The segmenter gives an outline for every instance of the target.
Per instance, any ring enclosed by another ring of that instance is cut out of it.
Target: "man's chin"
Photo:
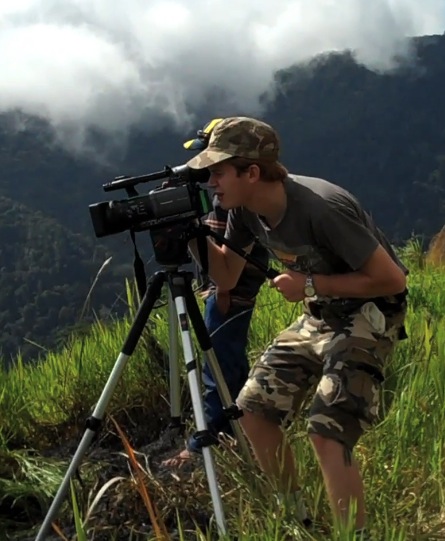
[[[234,205],[230,205],[230,202],[226,201],[224,197],[225,196],[219,197],[218,195],[218,201],[221,208],[225,210],[229,210],[234,207],[232,206]]]

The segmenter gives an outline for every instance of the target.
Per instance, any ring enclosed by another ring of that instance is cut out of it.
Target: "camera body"
[[[188,242],[192,237],[191,232],[195,226],[196,221],[211,211],[212,205],[209,194],[199,185],[208,181],[210,173],[206,170],[192,170],[186,164],[172,168],[167,165],[163,171],[136,177],[118,176],[113,182],[103,185],[104,191],[108,191],[125,188],[129,196],[127,199],[104,201],[89,205],[89,211],[96,237],[100,238],[125,231],[138,232],[150,230],[156,260],[163,265],[178,265],[190,262],[187,246]],[[162,185],[140,196],[133,187],[137,184],[154,180],[163,180]]]
[[[126,188],[131,197],[121,200],[105,201],[88,205],[95,234],[98,238],[122,232],[128,230],[137,232],[152,229],[158,229],[171,224],[192,221],[205,215],[211,210],[211,202],[206,190],[202,189],[199,184],[207,181],[209,177],[208,171],[202,170],[193,170],[184,165],[173,168],[167,166],[162,172],[138,177],[117,177],[114,182],[103,186],[106,191],[122,188]],[[137,183],[156,179],[167,179],[162,185],[142,195],[137,194],[133,187]]]

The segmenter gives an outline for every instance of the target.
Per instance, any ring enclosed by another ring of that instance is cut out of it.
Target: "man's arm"
[[[395,254],[390,254],[391,248],[386,242],[385,237],[373,226],[372,222],[358,204],[354,205],[353,201],[339,196],[336,200],[332,200],[318,216],[318,221],[316,225],[316,233],[320,242],[350,266],[351,272],[343,275],[329,276],[319,276],[314,279],[318,294],[324,296],[347,297],[377,297],[397,294],[403,292],[406,286],[406,279],[404,270],[396,259]]]
[[[396,264],[383,247],[379,245],[372,255],[358,271],[345,274],[333,275],[314,275],[314,283],[317,295],[331,297],[351,297],[366,298],[395,295],[403,292],[406,287],[406,276],[400,267]]]
[[[224,245],[220,247],[215,244],[211,239],[207,237],[208,255],[208,273],[210,277],[219,289],[223,291],[229,291],[235,287],[246,263],[245,259]],[[225,236],[245,252],[250,253],[254,245],[255,239],[253,234],[246,225],[243,215],[242,209],[231,209],[227,215],[227,219]],[[197,242],[194,240],[189,243],[190,250],[195,259],[200,263]]]
[[[369,258],[359,270],[344,274],[326,275],[314,274],[313,278],[316,295],[323,297],[356,298],[370,298],[395,295],[403,292],[406,287],[406,278],[404,273],[388,254],[380,244]],[[304,290],[306,279],[305,274],[288,270],[284,272],[272,280],[272,285],[278,289],[286,299],[292,302],[299,302],[305,298]]]
[[[214,283],[222,290],[229,291],[235,287],[246,263],[246,260],[225,246],[219,247],[214,242],[207,238],[208,256],[208,274]],[[188,243],[190,250],[194,258],[198,263],[202,267],[199,257],[197,241],[194,239]],[[249,254],[254,245],[252,244],[243,250]]]

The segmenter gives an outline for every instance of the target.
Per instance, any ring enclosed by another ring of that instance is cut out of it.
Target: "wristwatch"
[[[314,286],[313,278],[311,274],[308,274],[305,281],[304,290],[305,297],[312,297],[316,295],[315,287]]]

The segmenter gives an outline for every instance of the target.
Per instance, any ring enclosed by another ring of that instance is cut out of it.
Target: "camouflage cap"
[[[203,169],[233,157],[240,157],[250,159],[259,159],[272,162],[278,161],[279,151],[279,138],[275,130],[269,125],[259,120],[246,117],[229,117],[218,122],[211,133],[207,148],[192,158],[187,164],[191,169]]]

